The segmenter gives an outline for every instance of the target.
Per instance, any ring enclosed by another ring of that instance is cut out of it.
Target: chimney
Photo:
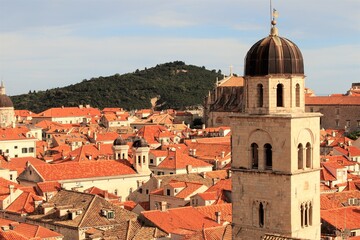
[[[196,149],[193,149],[192,154],[193,157],[196,157]]]
[[[160,211],[166,211],[167,209],[167,202],[165,201],[161,201],[160,206]]]
[[[230,168],[227,173],[228,173],[228,178],[231,178],[232,176],[232,172]]]
[[[95,131],[93,137],[96,142],[97,137],[97,133]]]
[[[161,188],[162,179],[155,179],[158,181],[156,182],[157,186],[155,187],[160,188]]]
[[[221,154],[221,158],[224,158],[225,156],[225,151],[222,151]]]
[[[215,214],[216,221],[219,225],[221,222],[221,213],[222,212],[219,211],[215,212]]]
[[[79,105],[79,109],[83,109],[83,105]]]
[[[108,197],[109,199],[108,192],[106,189],[104,192],[104,197],[107,201]]]
[[[96,144],[99,151],[101,150],[100,142],[96,142],[98,143]]]
[[[205,130],[206,126],[205,124],[202,124],[202,130]]]
[[[217,183],[219,179],[215,178],[213,178],[212,181],[213,185],[215,185]]]
[[[192,165],[186,165],[186,169],[188,175],[189,174],[192,172]]]
[[[15,128],[16,126],[15,121],[13,121],[12,124],[12,128]]]
[[[9,185],[8,188],[9,188],[10,202],[11,203],[14,199],[13,200],[14,190],[14,185]]]

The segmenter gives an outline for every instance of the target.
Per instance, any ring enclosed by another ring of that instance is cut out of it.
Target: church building
[[[274,17],[269,36],[257,41],[250,49],[245,58],[244,76],[245,112],[231,116],[232,140],[232,161],[233,239],[252,240],[274,235],[288,237],[285,239],[320,239],[320,164],[319,155],[320,133],[320,113],[305,113],[305,80],[303,59],[299,48],[292,41],[279,36]]]
[[[1,82],[0,91],[0,127],[2,128],[11,126],[15,121],[15,113],[13,103],[10,98],[10,97],[6,95],[5,88],[3,82]]]

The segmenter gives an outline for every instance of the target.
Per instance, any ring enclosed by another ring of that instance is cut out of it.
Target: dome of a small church
[[[140,147],[147,147],[149,146],[147,142],[144,138],[140,138],[140,139],[135,140],[133,144],[133,147],[137,148]]]
[[[9,96],[5,95],[0,95],[0,108],[6,108],[13,107],[13,103]]]
[[[303,58],[300,49],[291,41],[285,38],[278,36],[278,32],[277,28],[273,24],[270,35],[260,40],[253,45],[248,52],[245,58],[245,63],[244,76],[262,76],[276,74],[281,74],[304,75],[304,69]]]
[[[113,143],[114,147],[115,146],[127,145],[127,142],[123,139],[120,137],[119,137],[115,139]]]

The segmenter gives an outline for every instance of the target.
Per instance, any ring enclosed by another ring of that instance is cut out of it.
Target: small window
[[[266,169],[272,169],[272,146],[268,143],[264,145],[264,155],[265,159]]]
[[[167,195],[170,196],[171,194],[170,189],[167,189]]]
[[[252,143],[251,146],[251,155],[252,167],[253,169],[257,169],[258,167],[258,145],[256,143]]]
[[[335,123],[336,127],[339,127],[340,126],[338,118],[337,120],[336,118]]]
[[[336,108],[336,115],[339,115],[340,113],[340,109],[338,108]]]
[[[29,148],[29,153],[33,153],[34,152],[34,148],[32,147]]]
[[[11,173],[9,179],[12,180],[13,180],[13,175]]]
[[[298,167],[299,171],[301,169],[303,169],[303,145],[300,143],[298,146]]]
[[[296,107],[300,107],[300,85],[298,84],[296,84]]]
[[[149,194],[149,190],[147,188],[146,190],[146,194],[148,195]]]
[[[265,215],[263,203],[260,203],[259,208],[259,225],[262,229],[264,227],[265,219]]]
[[[263,86],[262,84],[258,84],[257,86],[258,102],[258,107],[263,107]]]
[[[154,162],[154,160],[152,159],[150,159],[150,164],[153,164]]]
[[[22,153],[27,153],[28,151],[28,149],[26,148],[22,148]]]
[[[16,158],[19,156],[16,154],[13,156]]]
[[[277,107],[284,107],[283,98],[283,86],[280,82],[277,86],[276,92],[277,96],[276,101],[277,99]]]
[[[139,193],[143,194],[141,193],[143,192],[142,188],[139,188]]]
[[[350,120],[346,120],[346,127],[350,127],[351,125],[351,121]]]
[[[18,149],[18,146],[14,146],[14,149]]]

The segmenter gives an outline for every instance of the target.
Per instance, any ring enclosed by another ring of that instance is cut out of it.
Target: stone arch
[[[249,136],[248,141],[250,149],[250,157],[251,155],[250,161],[251,165],[250,168],[254,168],[254,164],[253,158],[254,154],[254,146],[256,146],[252,144],[256,144],[257,149],[256,154],[257,152],[257,161],[258,165],[255,168],[259,167],[262,169],[272,169],[273,162],[272,161],[273,145],[273,141],[271,136],[268,132],[261,129],[257,129],[253,131],[249,134]]]

